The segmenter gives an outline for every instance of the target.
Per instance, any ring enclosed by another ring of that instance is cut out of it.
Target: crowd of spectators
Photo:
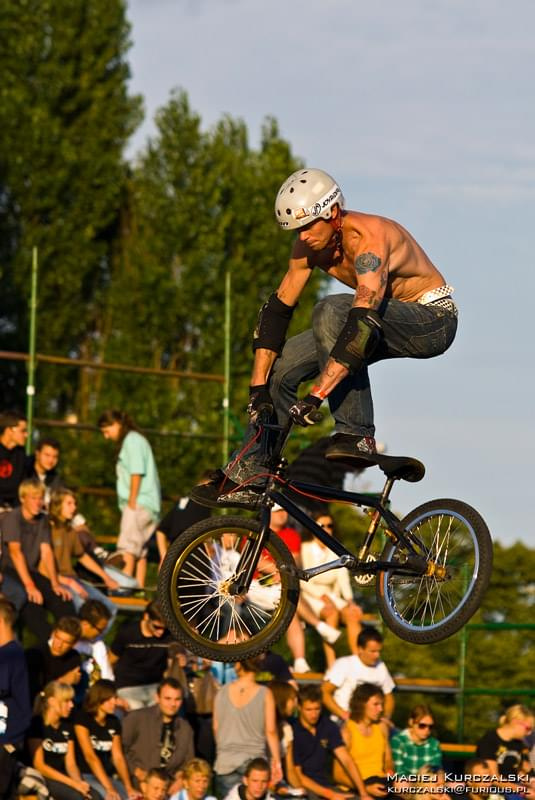
[[[59,444],[52,439],[42,439],[30,460],[23,451],[28,428],[23,415],[3,414],[0,432],[0,798],[36,797],[40,800],[262,800],[291,796],[340,800],[358,796],[366,800],[414,793],[415,782],[431,795],[434,786],[453,797],[434,730],[435,718],[428,705],[414,706],[403,729],[394,726],[394,681],[381,657],[383,638],[378,630],[362,624],[362,611],[353,599],[350,575],[340,570],[320,575],[321,580],[307,585],[287,637],[294,664],[271,652],[230,666],[199,659],[172,639],[157,602],[149,601],[140,614],[114,625],[117,611],[113,593],[145,582],[148,539],[156,532],[160,560],[179,531],[208,513],[185,499],[157,524],[160,509],[154,498],[157,474],[148,443],[123,412],[106,412],[99,421],[104,433],[117,444],[123,570],[107,565],[85,520],[77,513],[76,494],[62,485],[58,470]],[[533,713],[515,704],[479,742],[476,758],[465,768],[473,781],[486,774],[498,791],[530,798],[533,794],[527,737],[533,734]],[[271,526],[303,565],[329,559],[289,525],[285,510],[274,508]],[[304,623],[320,634],[327,668],[321,681],[301,680],[308,669]],[[337,658],[333,646],[345,626],[348,654]],[[335,535],[333,518],[324,512],[316,520],[331,535]],[[475,800],[478,788],[469,781],[462,785],[467,800]],[[142,479],[146,468],[154,485],[147,491]]]

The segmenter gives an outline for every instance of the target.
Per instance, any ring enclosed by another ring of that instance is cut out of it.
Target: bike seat
[[[411,457],[399,457],[380,454],[356,454],[354,455],[347,454],[338,456],[336,455],[330,455],[329,460],[344,462],[353,467],[364,468],[376,465],[381,469],[388,478],[404,480],[411,482],[418,482],[425,476],[425,465],[420,461]]]

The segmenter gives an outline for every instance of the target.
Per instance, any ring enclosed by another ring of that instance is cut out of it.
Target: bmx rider
[[[215,471],[210,482],[194,488],[190,496],[199,503],[215,507],[236,506],[254,508],[263,485],[265,473],[254,424],[262,410],[272,412],[281,426],[291,417],[298,425],[309,426],[320,420],[319,406],[327,399],[336,427],[326,452],[327,459],[349,457],[354,465],[368,466],[376,452],[373,406],[367,367],[380,360],[395,358],[430,358],[444,353],[452,343],[457,330],[457,308],[451,297],[453,290],[411,234],[395,221],[380,216],[345,209],[342,190],[335,180],[322,170],[309,168],[295,171],[282,185],[276,197],[275,216],[281,229],[297,232],[287,271],[280,284],[260,310],[253,338],[254,356],[248,410],[250,422],[244,446],[223,469]],[[351,293],[328,295],[314,306],[310,328],[286,340],[286,334],[293,312],[314,268],[319,268],[351,289]],[[315,380],[310,392],[301,400],[296,399],[300,382]]]

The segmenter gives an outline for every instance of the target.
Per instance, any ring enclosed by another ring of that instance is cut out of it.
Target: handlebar
[[[264,409],[259,412],[255,425],[258,429],[264,428],[268,430],[281,431],[289,430],[293,426],[293,422],[290,417],[285,425],[280,425],[275,423],[271,423],[270,420],[273,415],[271,411]]]
[[[277,461],[283,449],[289,434],[294,424],[293,420],[290,417],[284,425],[277,424],[269,421],[273,416],[268,412],[261,412],[255,424],[259,432],[261,446],[265,454]]]

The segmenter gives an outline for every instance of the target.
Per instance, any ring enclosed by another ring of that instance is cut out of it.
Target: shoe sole
[[[221,497],[213,498],[209,498],[202,496],[197,496],[193,491],[190,496],[192,500],[203,506],[213,508],[243,508],[249,510],[255,510],[259,504],[259,500],[245,501],[233,500],[230,494],[227,499],[222,499]]]
[[[356,451],[350,452],[334,449],[326,451],[325,456],[326,460],[340,461],[344,461],[354,467],[366,468],[377,464],[377,454],[371,454],[360,453]]]
[[[217,500],[213,507],[219,508],[222,507],[234,508],[237,507],[246,509],[250,510],[254,510],[258,508],[259,504],[259,500],[255,501],[234,501],[230,498],[227,500]]]

